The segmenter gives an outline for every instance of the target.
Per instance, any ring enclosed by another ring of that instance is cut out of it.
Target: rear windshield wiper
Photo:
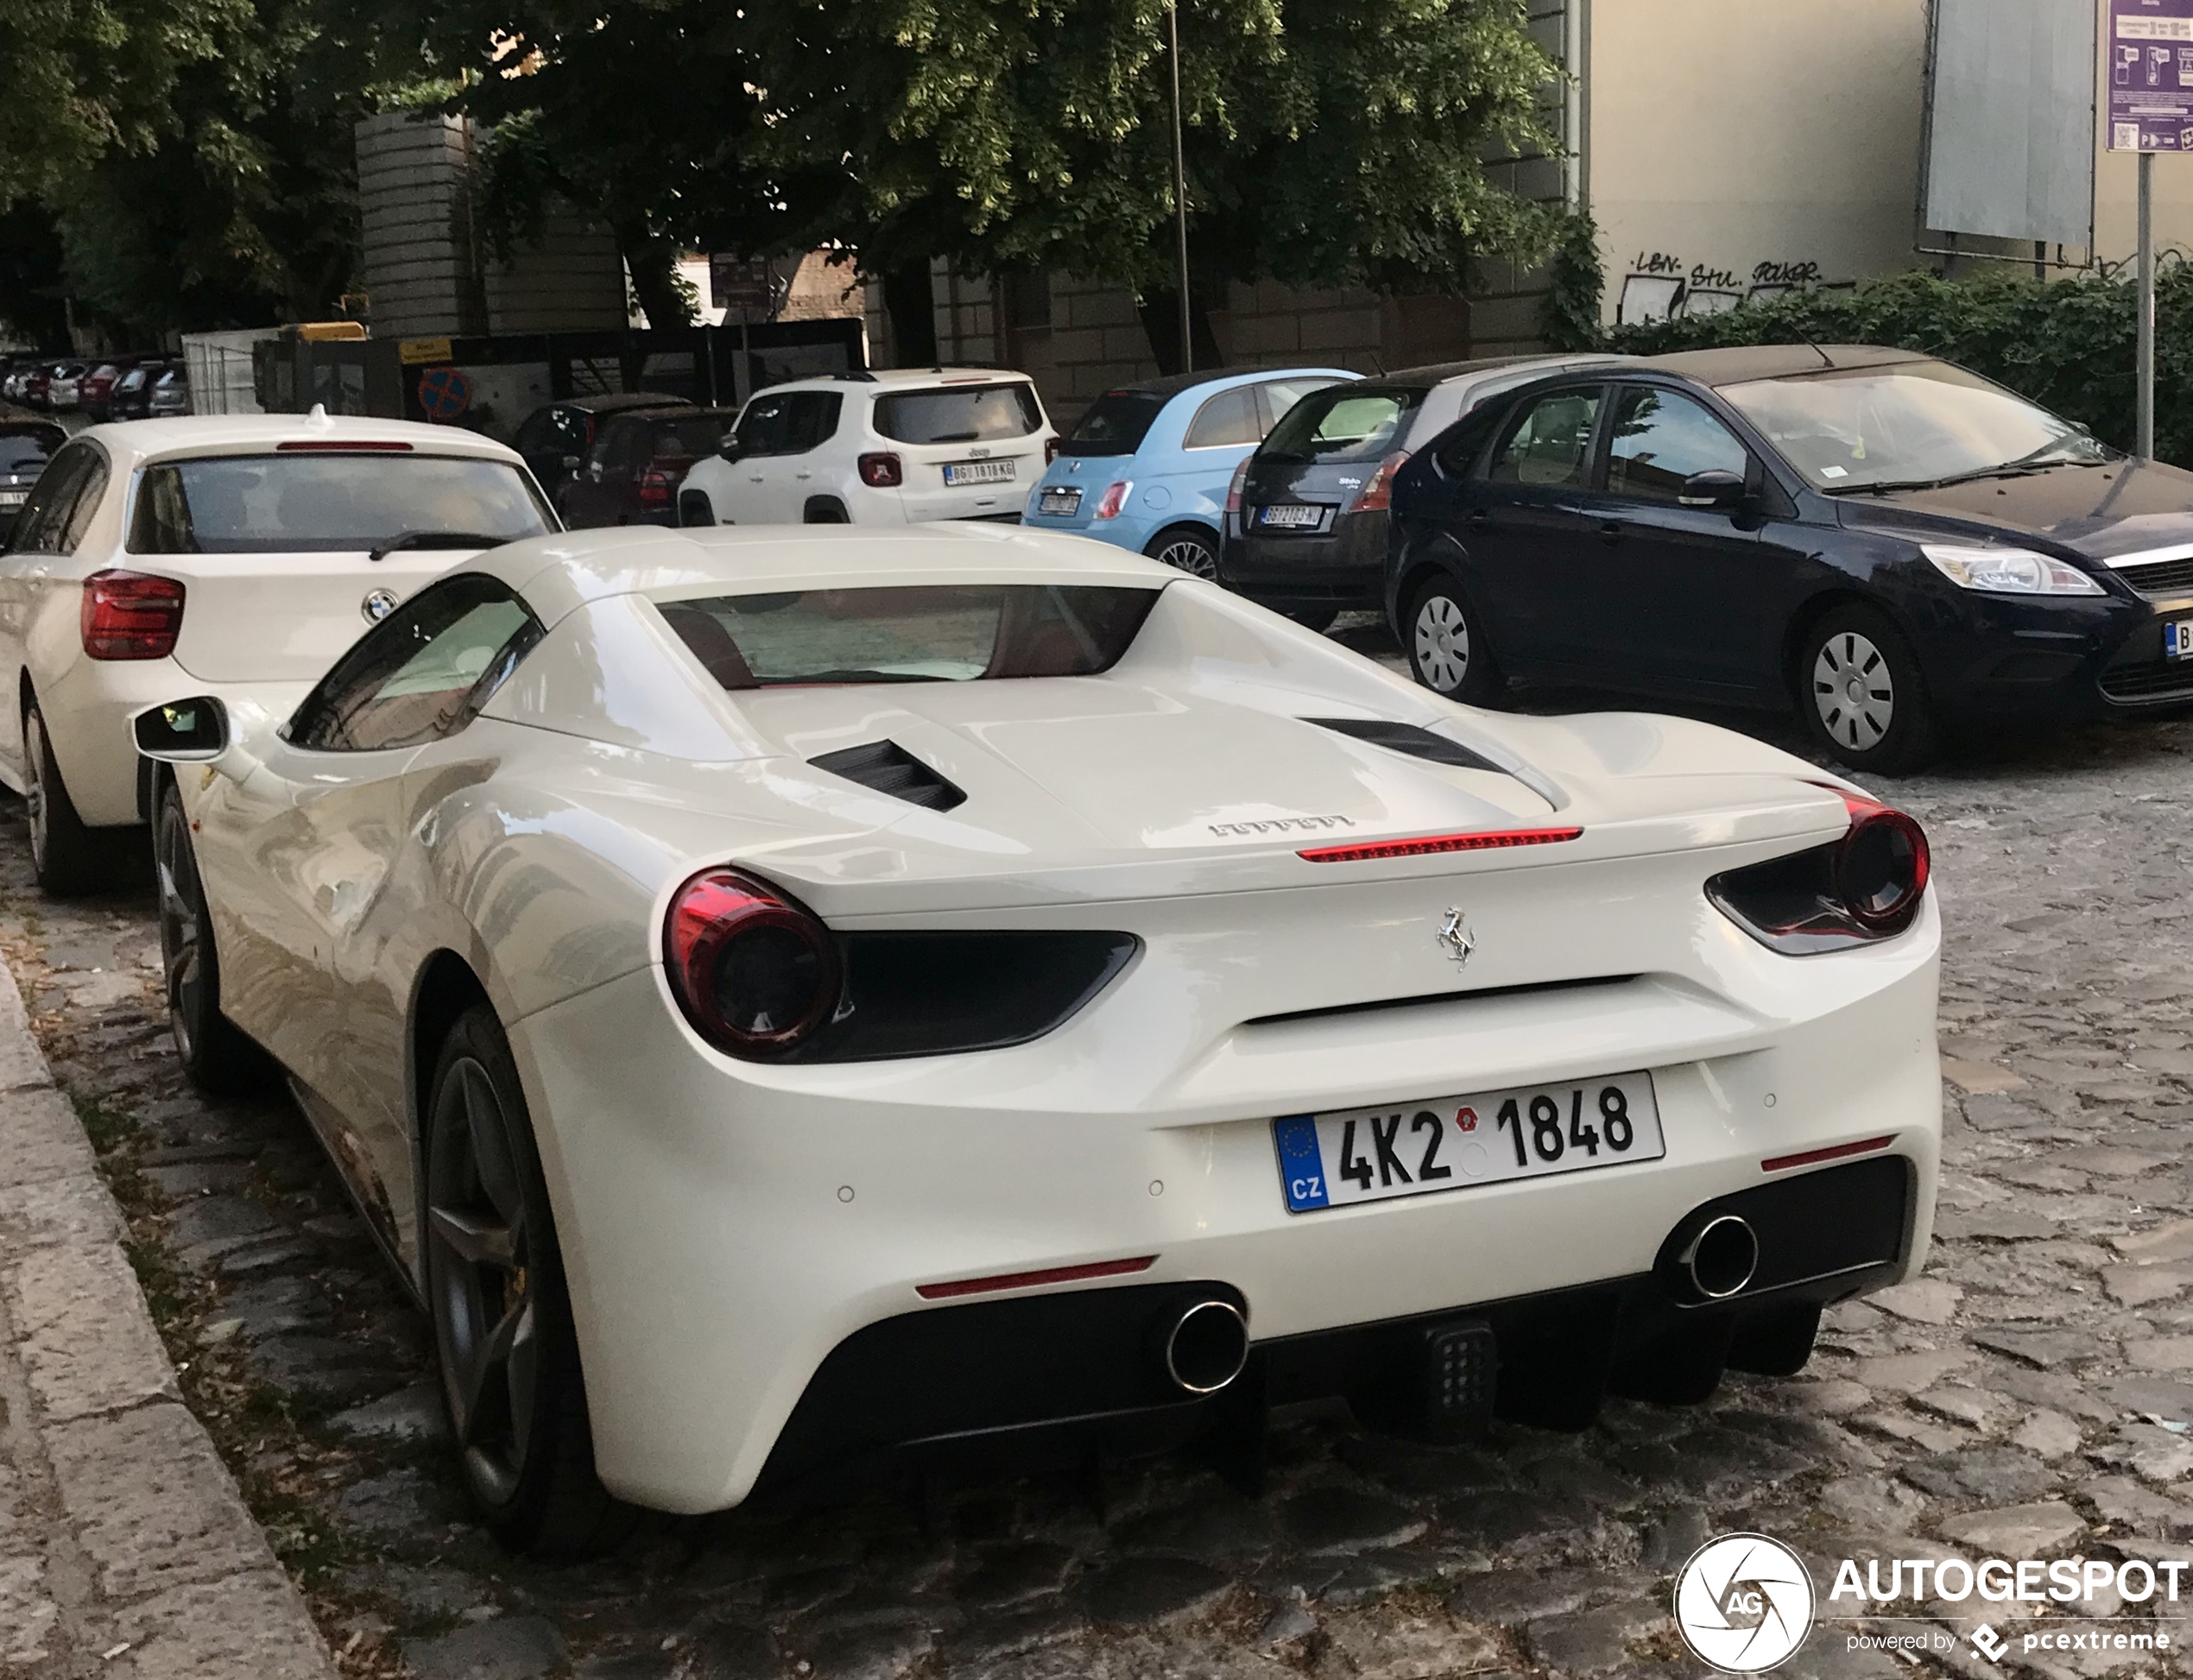
[[[369,551],[369,560],[376,562],[393,553],[404,550],[458,548],[487,548],[503,545],[515,539],[507,536],[467,532],[433,530],[406,532],[380,543]]]

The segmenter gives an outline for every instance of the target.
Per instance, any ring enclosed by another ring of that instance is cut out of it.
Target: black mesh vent
[[[1299,720],[1394,751],[1436,763],[1507,774],[1504,768],[1464,746],[1419,727],[1380,719],[1310,717]]]
[[[827,754],[807,761],[812,766],[873,790],[930,809],[945,811],[964,803],[965,793],[891,741],[884,740]]]

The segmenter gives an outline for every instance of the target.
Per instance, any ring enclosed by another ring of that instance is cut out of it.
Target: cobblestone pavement
[[[1709,1534],[1747,1528],[1785,1538],[1811,1557],[1981,1555],[2193,1559],[2193,1100],[2192,722],[2083,730],[1887,787],[1930,826],[1950,935],[1942,1017],[1951,1090],[1938,1242],[1924,1278],[1835,1312],[1810,1372],[1786,1382],[1732,1377],[1711,1404],[1684,1411],[1616,1402],[1581,1437],[1502,1427],[1480,1447],[1443,1450],[1379,1439],[1331,1415],[1290,1418],[1277,1431],[1272,1490],[1252,1503],[1185,1455],[1118,1467],[1100,1487],[1067,1478],[954,1485],[918,1506],[882,1494],[816,1510],[755,1509],[648,1527],[611,1560],[547,1569],[503,1557],[464,1514],[438,1431],[423,1323],[375,1254],[300,1121],[282,1103],[211,1105],[184,1090],[156,1023],[149,892],[63,907],[28,887],[18,809],[0,805],[0,935],[57,1077],[89,1115],[187,1399],[206,1422],[348,1672],[511,1679],[564,1670],[591,1680],[944,1676],[1006,1680],[1692,1674],[1665,1614],[1670,1573]],[[1909,1672],[1832,1624],[1782,1673],[1837,1677]],[[2170,1671],[2171,1657],[2085,1652],[2036,1667],[2013,1643],[2004,1666],[2044,1675]],[[2139,1603],[2118,1626],[2193,1639],[2193,1609]],[[1904,1602],[1894,1612],[1969,1633],[1975,1607]],[[2001,1673],[1961,1645],[1925,1671]]]

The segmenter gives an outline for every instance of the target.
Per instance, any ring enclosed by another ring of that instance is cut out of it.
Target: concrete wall
[[[501,260],[474,231],[471,174],[476,136],[465,121],[438,114],[390,113],[363,120],[356,128],[362,232],[361,275],[376,338],[402,338],[612,329],[626,325],[623,263],[611,237],[572,211],[552,212],[539,241]]]
[[[1601,231],[1609,321],[1628,313],[1727,306],[1760,288],[1843,281],[1912,267],[1924,89],[1925,0],[1576,0],[1589,6],[1584,188]]]

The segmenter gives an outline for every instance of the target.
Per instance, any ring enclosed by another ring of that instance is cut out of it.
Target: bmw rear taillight
[[[639,474],[637,480],[637,500],[643,505],[667,507],[670,503],[680,475],[657,464],[648,466]]]
[[[881,489],[900,487],[903,483],[903,466],[901,458],[894,452],[879,452],[860,455],[857,460],[857,470],[862,482],[869,487]]]
[[[1349,510],[1355,512],[1386,511],[1390,508],[1392,486],[1395,476],[1409,458],[1407,451],[1399,451],[1387,456],[1357,496]]]
[[[183,619],[186,587],[174,579],[116,569],[101,571],[84,579],[79,618],[81,643],[87,657],[103,660],[154,660],[172,655]]]
[[[663,944],[670,987],[689,1023],[710,1045],[743,1059],[767,1059],[789,1051],[832,1019],[842,991],[842,974],[837,946],[828,928],[801,905],[762,881],[727,868],[713,868],[692,877],[674,895],[666,921]]]
[[[1931,865],[1928,843],[1920,824],[1906,814],[1837,787],[1849,812],[1849,826],[1838,840],[1714,876],[1704,884],[1708,900],[1759,942],[1785,955],[1805,955],[1849,948],[1901,934],[1912,925],[1924,899]]]
[[[1245,457],[1237,465],[1231,477],[1225,502],[1224,511],[1227,515],[1238,516],[1242,511],[1245,483],[1252,457]]]
[[[1110,520],[1119,516],[1132,489],[1132,481],[1114,481],[1103,492],[1094,508],[1093,518],[1098,520]]]

